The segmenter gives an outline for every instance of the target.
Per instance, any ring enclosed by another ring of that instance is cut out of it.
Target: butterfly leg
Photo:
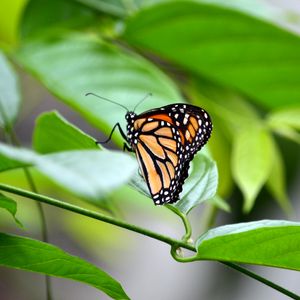
[[[134,152],[132,148],[125,143],[123,145],[123,151],[127,150],[129,152]]]
[[[102,142],[96,141],[96,144],[105,144],[109,142],[110,141],[114,131],[115,131],[115,130],[117,127],[122,137],[124,138],[127,143],[127,140],[128,142],[127,137],[123,131],[119,123],[116,123],[113,128],[111,132],[110,133],[109,137],[107,138],[108,139]]]

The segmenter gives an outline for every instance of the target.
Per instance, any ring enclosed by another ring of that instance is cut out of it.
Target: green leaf
[[[188,214],[191,210],[193,208],[199,204],[215,196],[218,184],[218,172],[217,168],[216,163],[203,154],[197,154],[192,161],[189,173],[189,176],[184,184],[180,199],[174,206],[178,209],[184,214]]]
[[[196,243],[197,251],[196,257],[200,260],[209,260],[228,261],[240,263],[254,264],[275,267],[285,268],[300,271],[300,258],[299,254],[300,244],[300,223],[276,220],[263,220],[254,222],[236,224],[223,226],[210,230],[199,238]]]
[[[268,20],[276,21],[279,23],[281,23],[277,21],[279,21],[280,13],[283,14],[282,10],[282,6],[281,9],[276,9],[276,7],[270,3],[266,2],[263,2],[259,0],[238,0],[240,1],[233,0],[229,0],[225,1],[221,0],[196,0],[196,1],[204,3],[213,4],[223,7],[227,7],[235,10],[239,10],[244,13],[247,14],[259,17]]]
[[[8,211],[12,216],[17,224],[21,227],[23,227],[22,223],[16,218],[17,208],[17,203],[12,199],[0,193],[0,208],[2,208]]]
[[[217,85],[202,79],[198,79],[188,86],[185,91],[194,104],[204,107],[209,113],[213,121],[214,130],[209,143],[208,144],[209,149],[218,166],[219,174],[218,194],[224,197],[229,196],[232,190],[233,184],[232,174],[228,171],[231,167],[231,142],[235,137],[239,129],[250,124],[260,124],[261,122],[257,113],[253,107],[245,99],[231,91],[223,88]]]
[[[272,127],[272,129],[275,133],[279,135],[296,143],[300,144],[300,133],[298,132],[294,129],[288,126],[280,125],[276,124],[278,125]]]
[[[7,59],[1,51],[0,54],[0,127],[5,128],[10,128],[15,121],[17,117],[19,109],[20,103],[20,98],[18,82],[17,76],[15,72],[10,65]]]
[[[13,159],[1,154],[1,150],[0,153],[0,172],[1,172],[13,169],[20,168],[30,165],[28,163],[24,163],[17,160]]]
[[[272,130],[278,134],[295,142],[299,144],[300,144],[300,133],[298,132],[300,129],[300,108],[298,107],[292,107],[290,108],[286,108],[279,110],[274,111],[270,113],[267,117],[267,123]]]
[[[281,107],[299,103],[300,91],[300,38],[292,33],[281,29],[267,22],[228,8],[189,1],[177,2],[171,2],[152,6],[137,13],[128,20],[122,37],[130,46],[138,48],[148,53],[150,51],[159,56],[173,62],[194,74],[207,78],[220,84],[237,90],[266,107]]]
[[[43,174],[58,184],[79,196],[91,201],[97,202],[106,195],[127,182],[131,177],[136,168],[136,162],[129,156],[121,152],[92,150],[72,151],[68,151],[45,155],[39,155],[29,150],[11,147],[0,143],[0,154],[8,158],[13,159],[21,163],[35,166]]]
[[[86,92],[92,92],[111,99],[132,109],[148,92],[152,92],[154,96],[143,103],[138,107],[138,111],[143,111],[150,108],[157,107],[176,101],[180,101],[180,96],[174,84],[160,71],[141,57],[122,53],[116,48],[103,43],[93,36],[83,35],[66,35],[54,38],[45,36],[45,38],[33,41],[23,46],[17,54],[18,60],[25,68],[35,74],[58,99],[80,112],[93,125],[107,133],[111,131],[112,127],[118,122],[125,127],[125,113],[124,109],[116,105],[92,96],[85,97]],[[116,140],[121,141],[120,135],[116,134],[112,137]]]
[[[268,122],[270,126],[276,128],[276,127],[287,126],[296,129],[296,130],[300,130],[300,107],[294,107],[289,108],[286,108],[279,110],[274,111],[269,114],[267,118],[267,122]]]
[[[24,38],[30,38],[39,34],[49,33],[51,31],[59,32],[63,30],[87,26],[95,19],[95,15],[92,10],[74,1],[64,0],[43,0],[42,2],[38,0],[31,0],[25,8],[21,22],[23,26],[20,26],[20,34],[24,40]]]
[[[188,94],[195,104],[203,106],[215,117],[219,119],[219,122],[226,125],[223,130],[227,128],[231,135],[235,134],[237,127],[248,126],[247,124],[260,123],[260,118],[257,112],[251,104],[246,99],[235,92],[206,80],[200,79],[192,83],[187,89]]]
[[[287,214],[291,213],[292,209],[286,190],[285,171],[283,162],[281,154],[276,143],[272,141],[273,146],[272,147],[272,165],[270,174],[267,180],[266,185],[270,192],[281,207]]]
[[[0,265],[13,268],[40,273],[52,276],[75,280],[92,286],[102,291],[114,299],[129,299],[119,283],[109,275],[100,269],[84,260],[78,257],[70,255],[57,247],[43,242],[27,238],[0,233]]]
[[[95,140],[91,137],[69,122],[58,113],[59,112],[47,112],[42,114],[37,118],[33,136],[33,147],[37,152],[42,153],[49,153],[69,150],[84,149],[99,149],[99,147],[95,144]]]
[[[223,122],[217,122],[216,118],[212,117],[214,121],[213,122],[214,130],[213,128],[213,133],[208,145],[211,154],[217,164],[219,173],[218,194],[223,197],[227,197],[231,194],[233,187],[233,181],[232,174],[227,170],[230,170],[231,164],[231,148],[228,140],[225,135],[223,131],[224,127]]]
[[[123,17],[126,16],[126,8],[124,5],[127,1],[116,0],[76,0],[76,1],[92,8],[100,11],[106,13],[119,17]],[[128,2],[132,2],[130,1],[128,1]]]
[[[232,157],[232,170],[234,178],[236,182],[242,191],[244,196],[244,209],[247,213],[252,209],[255,200],[261,188],[266,181],[271,171],[273,159],[272,155],[273,153],[273,145],[271,137],[267,131],[260,127],[256,126],[250,126],[242,129],[237,135],[234,141]]]

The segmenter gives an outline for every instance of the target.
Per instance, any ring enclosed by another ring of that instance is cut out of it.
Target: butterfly
[[[212,130],[212,123],[209,114],[202,108],[193,105],[181,103],[176,103],[149,110],[138,115],[133,111],[127,111],[125,118],[127,122],[127,134],[124,133],[119,123],[115,124],[108,139],[104,143],[110,140],[115,129],[118,128],[125,141],[124,148],[135,153],[139,166],[142,175],[147,184],[150,193],[155,205],[160,205],[168,203],[174,203],[179,200],[179,194],[181,193],[183,184],[188,175],[189,165],[196,153],[206,144],[210,137]]]

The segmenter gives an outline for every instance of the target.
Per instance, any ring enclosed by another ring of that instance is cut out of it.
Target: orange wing
[[[138,142],[135,150],[142,174],[147,184],[155,204],[160,204],[170,202],[174,199],[174,193],[176,193],[178,179],[180,176],[180,153],[182,150],[181,138],[179,132],[169,123],[165,126],[161,127],[161,122],[154,120],[142,124],[140,133],[138,137]]]

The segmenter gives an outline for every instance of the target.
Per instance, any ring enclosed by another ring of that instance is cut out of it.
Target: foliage
[[[0,264],[2,265],[30,271],[48,274],[54,276],[62,277],[80,281],[91,285],[103,291],[115,299],[128,299],[121,286],[112,278],[107,274],[101,270],[79,258],[68,254],[54,246],[31,239],[0,233],[0,247],[1,251],[0,260]]]
[[[153,93],[151,100],[142,102],[137,110],[141,111],[175,102],[189,102],[206,108],[212,116],[214,127],[212,138],[205,150],[195,156],[179,202],[169,208],[182,219],[187,233],[181,240],[175,240],[96,211],[92,211],[41,195],[33,188],[34,193],[0,183],[0,190],[65,209],[155,238],[170,245],[173,257],[178,261],[211,260],[254,264],[300,270],[298,249],[300,244],[299,223],[284,221],[262,221],[232,224],[211,229],[200,236],[194,246],[190,244],[191,230],[187,215],[200,204],[219,210],[231,210],[225,200],[230,198],[236,185],[242,192],[244,213],[249,213],[262,198],[261,192],[264,186],[287,214],[292,209],[287,194],[286,161],[279,143],[287,139],[300,146],[300,37],[286,30],[265,15],[255,16],[243,7],[224,6],[219,0],[211,4],[206,1],[107,1],[103,0],[49,1],[29,0],[26,6],[22,1],[19,9],[23,9],[22,19],[19,12],[10,21],[2,20],[8,28],[19,28],[16,35],[12,29],[7,37],[0,32],[1,45],[6,52],[0,53],[0,124],[7,144],[0,143],[0,172],[6,172],[12,169],[24,169],[31,184],[33,182],[28,170],[33,168],[54,182],[69,195],[74,195],[84,201],[115,215],[110,199],[111,192],[126,184],[149,197],[147,189],[137,170],[136,163],[129,154],[108,150],[95,144],[95,139],[67,120],[57,111],[44,112],[37,118],[33,135],[32,149],[21,148],[14,131],[14,125],[19,115],[21,101],[18,75],[11,64],[20,67],[33,76],[61,102],[78,112],[88,122],[108,135],[115,122],[125,126],[124,109],[93,97],[84,97],[88,91],[110,98],[131,109],[148,91]],[[128,299],[120,284],[99,268],[56,247],[39,241],[9,234],[0,233],[0,265],[81,281],[93,286],[115,299]],[[5,194],[0,194],[0,207],[10,213],[18,224],[16,202]],[[197,253],[191,258],[182,258],[177,252],[179,246]],[[112,138],[120,148],[124,142],[117,133]],[[271,283],[272,288],[285,292]]]
[[[262,265],[299,270],[299,265],[300,261],[298,256],[293,254],[299,249],[299,241],[297,237],[300,233],[299,223],[294,222],[282,221],[264,220],[260,221],[228,225],[209,230],[209,231],[198,238],[197,243],[197,259],[210,259]],[[291,235],[296,238],[291,239]]]

